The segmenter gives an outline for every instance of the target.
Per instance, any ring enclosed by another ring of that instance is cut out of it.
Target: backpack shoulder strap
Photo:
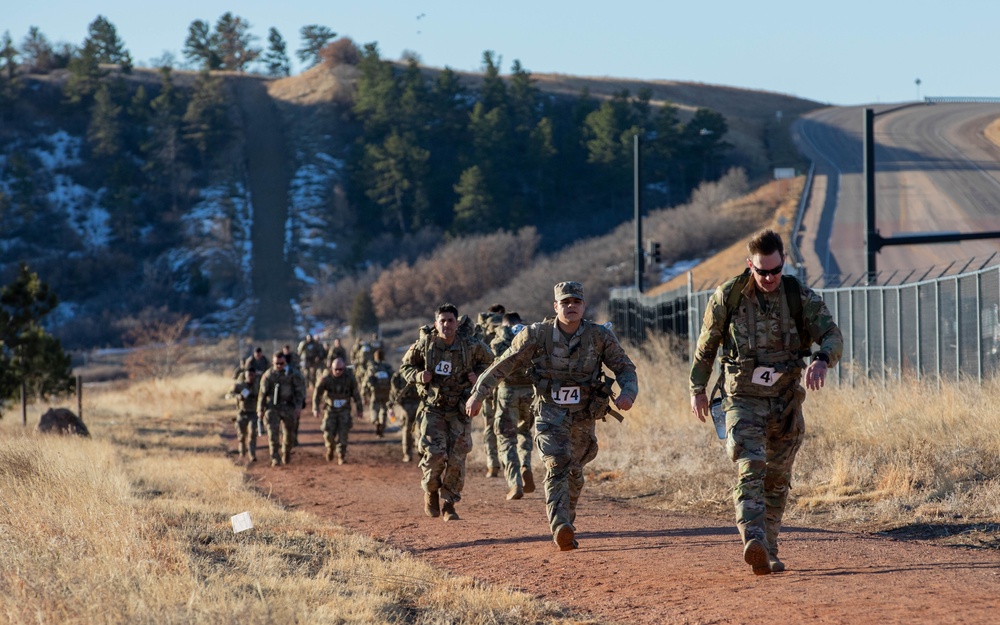
[[[789,276],[783,276],[782,278],[785,290],[789,313],[795,323],[801,343],[801,349],[808,350],[811,346],[811,339],[808,335],[808,329],[805,323],[801,296],[802,292],[800,283],[795,277]]]

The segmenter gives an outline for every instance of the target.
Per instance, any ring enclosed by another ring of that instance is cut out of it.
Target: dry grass
[[[1000,381],[959,384],[906,380],[898,384],[863,383],[853,387],[831,385],[809,396],[805,405],[807,436],[795,466],[793,497],[786,519],[799,523],[830,523],[853,530],[870,531],[923,524],[980,524],[992,526],[1000,522],[1000,415],[988,408],[1000,394]],[[701,423],[689,413],[688,366],[662,338],[650,342],[641,350],[632,349],[640,380],[640,399],[623,424],[598,425],[602,451],[591,468],[594,477],[603,478],[605,492],[641,500],[655,507],[732,517],[730,494],[736,471],[710,425]],[[1000,547],[994,536],[976,543]]]
[[[92,440],[40,436],[23,430],[17,420],[0,421],[0,621],[12,623],[394,623],[511,623],[564,621],[557,608],[504,588],[487,587],[467,578],[449,576],[387,546],[302,513],[283,510],[246,485],[241,470],[224,457],[219,428],[230,408],[220,397],[231,381],[216,375],[189,373],[175,379],[112,384],[88,391],[84,408]],[[249,512],[256,528],[234,535],[229,517],[244,510]],[[28,422],[34,423],[43,406],[34,408]]]

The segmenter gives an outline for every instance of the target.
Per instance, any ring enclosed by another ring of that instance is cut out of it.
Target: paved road
[[[986,139],[982,131],[1000,115],[1000,104],[938,104],[901,107],[875,106],[877,226],[883,236],[923,232],[1000,230],[1000,150]],[[863,107],[835,107],[812,112],[798,122],[794,130],[798,147],[816,163],[816,181],[804,221],[805,233],[801,244],[810,283],[830,274],[860,276],[865,270],[864,230],[865,226],[863,163]],[[948,273],[955,273],[973,259],[969,268],[977,268],[1000,249],[1000,239],[957,243],[883,248],[876,261],[884,277],[898,270],[897,279],[915,269],[918,277],[933,266],[935,277],[954,262]]]

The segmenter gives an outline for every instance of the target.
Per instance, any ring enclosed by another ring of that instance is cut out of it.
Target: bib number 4
[[[782,372],[777,372],[771,367],[758,366],[753,370],[752,383],[766,387],[772,387],[782,375]]]
[[[570,405],[579,404],[581,400],[581,392],[579,386],[569,386],[551,390],[554,403],[561,405]]]

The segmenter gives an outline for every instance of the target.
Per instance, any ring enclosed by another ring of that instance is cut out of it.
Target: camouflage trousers
[[[339,457],[346,457],[346,451],[348,443],[348,433],[353,426],[352,416],[349,409],[343,410],[327,410],[321,425],[326,449],[334,449]]]
[[[551,531],[564,524],[572,526],[576,515],[576,506],[584,485],[583,467],[597,457],[598,445],[595,430],[595,421],[585,409],[572,413],[565,409],[546,402],[536,401],[534,405],[538,412],[535,423],[537,432],[535,439],[536,445],[542,456],[546,469],[545,485],[546,507]]]
[[[404,456],[412,456],[414,453],[414,433],[419,403],[415,402],[404,402],[396,405],[402,410],[400,422],[401,434],[402,452]]]
[[[801,405],[796,406],[788,417],[780,417],[790,402],[784,399],[737,396],[725,398],[723,406],[726,413],[727,438],[726,445],[728,456],[737,465],[738,475],[733,491],[737,527],[744,543],[754,538],[765,540],[771,553],[776,555],[778,551],[778,537],[790,487],[792,467],[805,433],[805,428]]]
[[[294,429],[296,422],[296,409],[291,406],[272,407],[266,410],[265,415],[268,431],[268,443],[271,460],[280,460],[287,456],[294,445]]]
[[[256,458],[257,434],[257,415],[253,412],[240,412],[235,423],[239,452],[241,457],[247,452],[251,458]]]
[[[483,402],[481,413],[485,421],[483,433],[486,456],[486,464],[488,468],[499,468],[501,464],[498,453],[498,438],[495,430],[495,426],[497,415],[497,406],[494,395],[490,395]]]
[[[419,465],[422,471],[422,487],[425,492],[439,492],[442,502],[460,502],[466,471],[466,457],[472,448],[472,433],[471,420],[465,415],[462,407],[445,408],[422,405],[417,425],[422,457]]]
[[[388,398],[383,399],[373,398],[371,402],[370,407],[372,414],[372,423],[384,426],[387,424],[388,418]]]
[[[534,422],[534,414],[532,408],[534,390],[532,386],[508,386],[504,384],[497,389],[495,430],[500,461],[509,487],[523,486],[521,470],[531,468],[532,438],[532,429]]]

